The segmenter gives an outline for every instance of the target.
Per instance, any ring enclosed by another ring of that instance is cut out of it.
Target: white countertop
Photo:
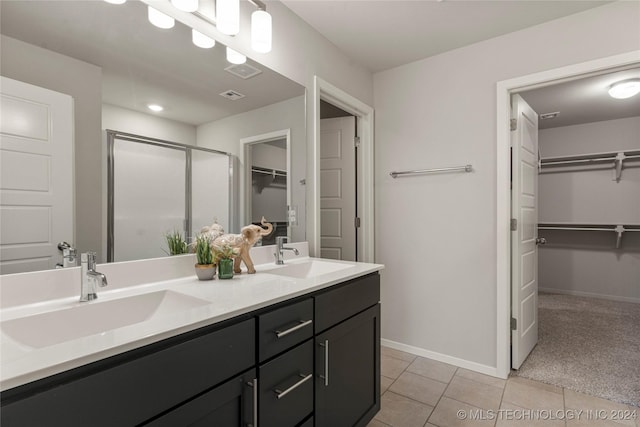
[[[27,316],[89,304],[98,304],[117,299],[164,290],[173,291],[204,300],[208,302],[198,307],[187,309],[130,325],[40,348],[29,347],[13,339],[4,332],[0,333],[0,390],[5,390],[155,342],[262,308],[380,270],[383,265],[330,260],[348,265],[345,269],[304,279],[281,276],[268,272],[279,267],[272,263],[256,265],[257,273],[252,275],[244,273],[228,280],[198,281],[195,275],[133,286],[110,288],[100,288],[98,292],[99,298],[91,302],[79,303],[77,295],[46,301],[3,308],[0,312],[2,322]],[[311,258],[304,257],[286,261],[287,265],[308,262]]]

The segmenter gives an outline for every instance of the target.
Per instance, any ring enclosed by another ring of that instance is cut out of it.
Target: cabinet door
[[[339,324],[316,337],[316,409],[315,414],[316,426],[338,427],[365,426],[380,409],[380,307],[379,304]]]
[[[156,427],[173,427],[180,426],[203,427],[209,426],[224,427],[243,427],[256,424],[257,404],[257,386],[255,369],[252,370],[223,384],[196,398],[146,425]]]

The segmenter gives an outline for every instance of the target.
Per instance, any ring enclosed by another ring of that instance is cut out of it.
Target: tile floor
[[[571,390],[517,377],[503,380],[382,346],[381,359],[381,410],[367,427],[489,426],[504,427],[509,426],[580,427],[584,426],[605,427],[640,427],[640,408],[633,407],[575,392]]]

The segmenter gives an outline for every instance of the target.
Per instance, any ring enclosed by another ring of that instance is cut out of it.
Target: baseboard
[[[571,290],[538,287],[538,291],[550,293],[579,296],[596,298],[615,301],[635,303],[640,303],[640,298],[609,295]]]
[[[424,357],[446,363],[480,373],[499,378],[504,378],[498,375],[497,368],[443,354],[397,342],[386,339],[381,339],[381,345],[409,353],[419,356]]]

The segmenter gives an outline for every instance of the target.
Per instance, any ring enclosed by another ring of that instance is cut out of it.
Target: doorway
[[[617,68],[638,66],[637,54],[630,53],[574,65],[505,81],[499,82],[497,86],[497,117],[498,133],[497,144],[498,148],[497,155],[497,219],[498,223],[497,232],[498,245],[497,250],[497,299],[498,307],[497,374],[505,379],[508,375],[511,367],[511,327],[512,323],[511,298],[512,294],[511,285],[512,268],[511,263],[511,254],[512,246],[510,241],[512,212],[511,205],[511,190],[510,127],[510,103],[512,95],[526,90],[548,86],[563,82],[580,79],[590,75],[605,73]]]
[[[357,244],[356,259],[363,262],[374,262],[374,199],[373,184],[374,180],[373,141],[374,128],[373,123],[373,108],[347,93],[316,76],[314,80],[313,105],[313,129],[312,148],[307,178],[308,191],[307,196],[308,215],[307,220],[307,235],[311,256],[321,256],[321,235],[322,231],[321,220],[321,193],[322,189],[321,180],[321,101],[324,101],[350,114],[355,117],[356,131],[359,138],[358,158],[356,172],[357,184],[356,209],[356,215],[359,219],[359,225],[356,240]]]

